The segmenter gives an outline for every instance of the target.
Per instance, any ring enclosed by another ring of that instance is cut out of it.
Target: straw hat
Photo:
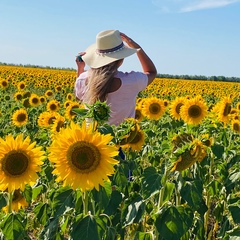
[[[119,31],[117,30],[106,30],[108,31],[103,31],[97,34],[96,39],[96,43],[88,47],[85,52],[87,52],[82,57],[83,61],[92,68],[97,68],[101,67],[110,63],[127,57],[137,52],[137,49],[127,47],[123,42]]]

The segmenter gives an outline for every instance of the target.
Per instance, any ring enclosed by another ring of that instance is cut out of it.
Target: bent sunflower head
[[[109,134],[105,135],[100,133],[97,131],[92,131],[93,128],[91,124],[88,127],[84,121],[82,127],[72,122],[70,126],[60,131],[54,138],[49,150],[49,160],[55,164],[55,168],[52,173],[57,175],[56,181],[63,182],[63,185],[68,185],[75,189],[79,188],[83,191],[90,190],[94,188],[99,189],[99,185],[104,185],[104,181],[108,181],[110,176],[114,173],[114,165],[119,162],[113,158],[118,155],[118,150],[116,146],[109,144],[113,137]]]

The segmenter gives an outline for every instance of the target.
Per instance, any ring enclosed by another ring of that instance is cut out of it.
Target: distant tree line
[[[195,75],[180,75],[162,74],[157,74],[157,77],[162,78],[178,79],[193,80],[200,80],[217,81],[223,81],[236,82],[240,82],[240,77],[233,77],[217,76],[213,76]]]
[[[200,80],[217,81],[221,81],[236,82],[240,82],[240,77],[233,77],[217,76],[213,76],[195,75],[181,75],[163,74],[157,74],[157,77],[160,78],[180,79],[191,80]],[[75,71],[77,69],[71,68],[63,68],[57,67],[43,66],[27,64],[12,64],[4,63],[0,62],[0,65],[9,66],[23,67],[30,68],[42,68],[47,69],[66,70],[73,70]]]
[[[50,69],[61,70],[72,70],[76,71],[76,69],[72,68],[64,68],[58,67],[42,66],[38,65],[24,64],[20,64],[4,63],[0,62],[0,66],[14,66],[19,67],[34,68]]]

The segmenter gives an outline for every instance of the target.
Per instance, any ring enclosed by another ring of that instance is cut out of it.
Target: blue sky
[[[139,43],[152,59],[156,66],[159,73],[179,75],[183,74],[213,76],[240,77],[240,33],[239,29],[240,17],[240,0],[127,0],[118,1],[110,0],[44,0],[38,1],[20,0],[1,0],[0,5],[0,62],[20,64],[30,64],[43,66],[76,68],[75,57],[79,51],[83,51],[90,45],[95,42],[95,37],[98,32],[109,29],[117,29],[125,33]],[[121,71],[141,70],[136,54],[124,60]]]

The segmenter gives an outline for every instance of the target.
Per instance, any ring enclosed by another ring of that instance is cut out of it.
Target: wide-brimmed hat
[[[119,31],[117,30],[107,30],[101,32],[97,34],[96,39],[96,43],[88,47],[85,52],[86,52],[82,57],[83,61],[89,66],[92,68],[98,68],[106,65],[110,63],[127,57],[137,52],[137,49],[127,47],[123,42]]]

